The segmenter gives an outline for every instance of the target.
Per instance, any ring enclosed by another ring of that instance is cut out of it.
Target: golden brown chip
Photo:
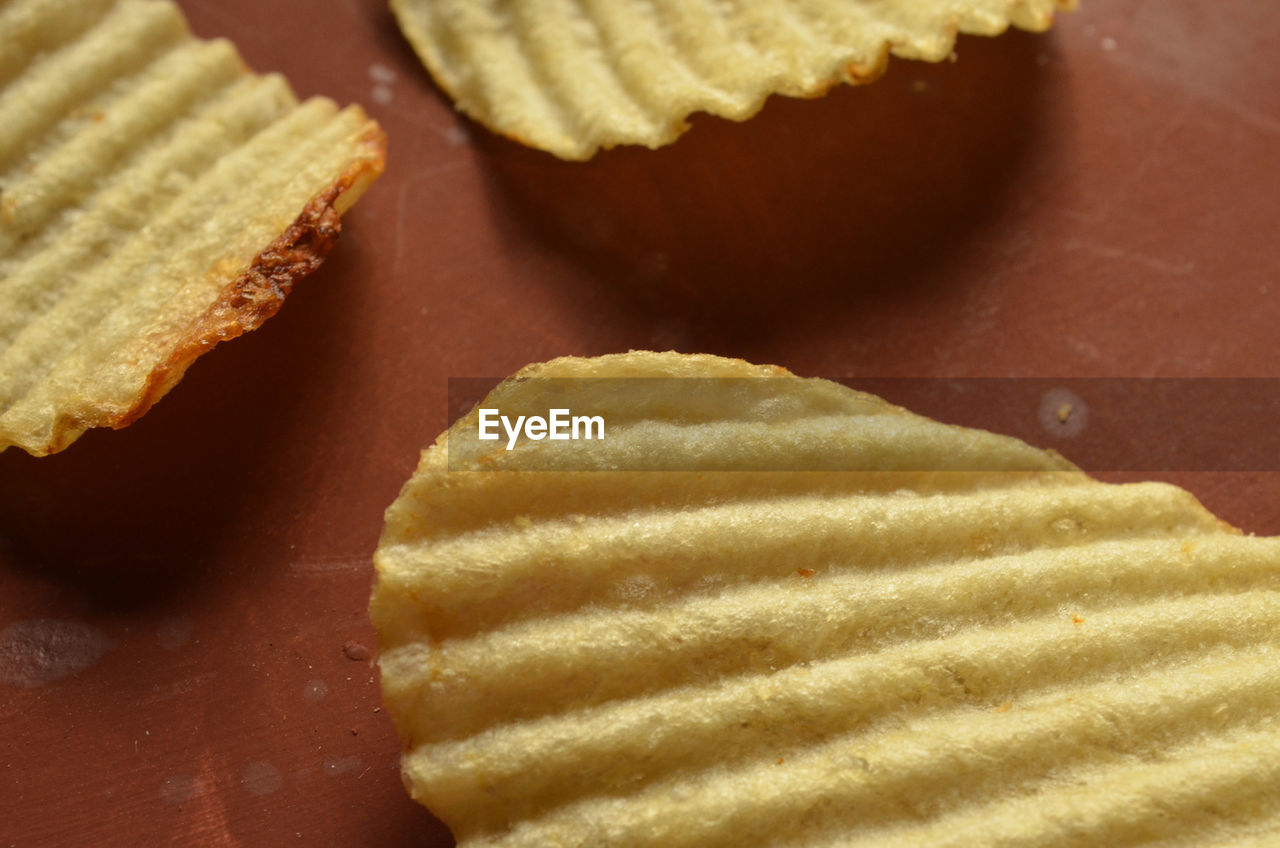
[[[891,846],[1221,844],[1280,833],[1280,541],[1244,536],[1212,517],[1188,492],[1163,484],[1109,485],[1090,479],[1057,456],[1005,437],[942,425],[834,384],[709,356],[636,353],[532,366],[498,388],[423,454],[418,470],[387,513],[371,613],[380,632],[384,699],[405,742],[403,773],[409,791],[451,827],[461,846]],[[604,439],[554,440],[524,426],[515,442],[478,438],[483,411],[551,418],[553,408],[603,420]]]
[[[438,83],[464,112],[499,133],[567,159],[589,159],[599,148],[631,143],[657,147],[673,142],[687,127],[686,117],[700,111],[742,121],[757,113],[768,95],[817,96],[839,82],[858,83],[876,78],[884,69],[889,55],[939,62],[951,53],[958,32],[996,36],[1012,25],[1037,32],[1050,27],[1055,10],[1073,8],[1076,0],[817,0],[800,4],[783,0],[596,0],[586,3],[544,0],[390,0],[402,30]]]
[[[342,110],[321,97],[300,104],[281,76],[251,74],[230,42],[193,39],[178,8],[167,0],[14,0],[0,8],[0,450],[14,444],[36,455],[62,450],[88,428],[129,425],[172,387],[195,358],[221,341],[255,328],[276,311],[296,280],[319,266],[339,233],[339,218],[382,170],[385,144],[381,129],[356,106]]]

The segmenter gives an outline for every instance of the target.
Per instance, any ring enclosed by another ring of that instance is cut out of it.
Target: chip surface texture
[[[410,793],[450,826],[460,846],[642,846],[1197,845],[1264,844],[1280,826],[1280,542],[1241,534],[1216,519],[1184,490],[1158,483],[1111,485],[1090,479],[1057,455],[993,434],[943,425],[834,384],[711,356],[635,353],[533,365],[500,386],[431,447],[387,515],[370,613],[379,631],[383,697],[404,741],[403,776]],[[478,441],[478,408],[525,414],[540,404],[599,414],[607,424],[603,441]],[[799,432],[824,441],[801,471],[782,471]],[[687,470],[643,470],[675,450]]]
[[[339,218],[383,169],[385,142],[380,128],[355,105],[342,110],[322,97],[299,103],[282,76],[251,74],[229,41],[194,39],[178,7],[165,0],[12,0],[0,6],[0,450],[13,444],[37,455],[60,451],[91,427],[126,427],[176,384],[192,361],[218,343],[254,329],[276,311],[296,280],[320,265],[340,232]]]
[[[821,0],[801,4],[784,0],[595,0],[390,0],[402,30],[435,79],[463,111],[500,134],[567,159],[589,159],[599,148],[631,143],[656,147],[672,142],[687,128],[686,117],[700,111],[739,121],[756,114],[770,94],[816,97],[836,84],[867,82],[882,73],[890,55],[937,62],[951,55],[957,33],[997,35],[1011,26],[1037,31],[1049,28],[1056,10],[1074,8],[1074,0]]]

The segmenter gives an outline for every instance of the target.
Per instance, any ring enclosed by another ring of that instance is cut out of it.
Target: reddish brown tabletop
[[[1280,376],[1280,14],[1257,0],[1089,0],[1050,35],[961,40],[957,62],[932,67],[898,60],[878,83],[811,101],[776,99],[746,125],[699,117],[681,142],[657,152],[623,148],[576,165],[498,139],[457,115],[431,84],[379,0],[319,4],[270,0],[184,0],[198,34],[231,37],[256,69],[283,71],[300,92],[362,102],[390,134],[389,170],[347,217],[337,250],[264,328],[201,359],[178,388],[132,428],[90,434],[54,458],[0,454],[0,845],[449,846],[448,832],[400,788],[397,741],[380,701],[366,605],[381,517],[426,445],[448,424],[447,377],[504,375],[533,360],[643,348],[712,352],[785,365],[801,374],[872,377]],[[1216,513],[1249,531],[1280,534],[1280,473],[1180,471],[1157,475],[1189,487]]]

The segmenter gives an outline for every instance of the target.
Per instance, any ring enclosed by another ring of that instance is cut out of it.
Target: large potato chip
[[[384,698],[404,740],[403,774],[410,792],[451,827],[461,846],[837,846],[1230,844],[1280,831],[1280,541],[1242,535],[1214,518],[1187,492],[1164,484],[1109,485],[1090,479],[1056,455],[989,433],[945,426],[834,384],[714,357],[636,353],[532,366],[502,385],[423,453],[418,470],[388,512],[371,611],[380,632]],[[602,418],[603,428],[552,441],[549,428],[521,426],[515,440],[478,438],[493,415],[561,420]]]
[[[698,110],[741,121],[757,113],[768,95],[818,96],[839,82],[864,83],[883,73],[889,55],[939,62],[951,53],[958,32],[996,36],[1012,25],[1037,32],[1050,27],[1055,10],[1073,8],[1076,0],[816,0],[800,4],[785,0],[596,0],[586,3],[542,0],[390,0],[400,26],[434,77],[462,110],[499,133],[567,159],[587,159],[600,148],[629,143],[657,147],[674,141],[687,127],[686,118]]]
[[[276,311],[296,280],[318,267],[339,233],[339,217],[382,170],[385,144],[381,129],[356,106],[342,110],[320,97],[300,104],[281,76],[250,74],[230,42],[193,39],[177,6],[164,0],[13,0],[0,7],[0,449],[14,444],[36,455],[58,451],[91,427],[122,427],[136,419],[177,382],[192,360],[218,343],[255,328]]]

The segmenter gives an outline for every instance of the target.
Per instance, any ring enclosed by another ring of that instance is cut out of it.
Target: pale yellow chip
[[[371,610],[379,634],[384,699],[405,742],[403,773],[409,791],[452,828],[460,846],[768,846],[1216,845],[1280,835],[1280,541],[1244,536],[1212,517],[1188,492],[1163,484],[1108,485],[1092,480],[1056,455],[1001,436],[942,425],[837,385],[718,357],[634,353],[532,366],[501,386],[430,448],[387,516]],[[552,409],[604,420],[602,438],[479,440],[483,410],[550,417]],[[807,471],[768,471],[814,439],[823,451],[797,460]],[[606,454],[618,468],[735,468],[740,470],[552,470],[558,467],[607,468]]]
[[[672,142],[687,128],[686,117],[700,111],[740,121],[755,114],[769,95],[818,96],[837,83],[867,82],[882,73],[890,55],[938,62],[951,54],[957,33],[997,35],[1012,25],[1037,32],[1049,28],[1056,10],[1073,8],[1076,0],[814,0],[800,4],[789,0],[526,0],[390,0],[403,31],[436,80],[461,109],[496,132],[567,159],[589,159],[599,148],[632,143],[655,148]]]
[[[280,75],[253,75],[226,40],[202,41],[192,37],[178,7],[166,0],[13,0],[0,7],[0,450],[14,444],[36,455],[61,450],[89,428],[130,424],[176,383],[192,360],[216,344],[255,328],[276,311],[295,280],[318,267],[339,233],[339,218],[383,169],[384,136],[356,105],[341,111],[328,99],[299,102]]]

